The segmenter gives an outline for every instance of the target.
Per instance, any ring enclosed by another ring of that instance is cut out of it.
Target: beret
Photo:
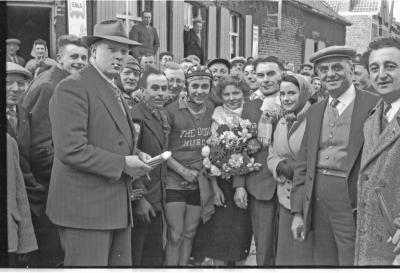
[[[126,63],[125,68],[129,68],[133,70],[137,70],[139,71],[141,70],[140,66],[138,62],[135,58],[130,55],[129,54],[126,58],[125,63]]]
[[[335,57],[349,58],[351,59],[356,55],[356,51],[352,48],[347,46],[331,46],[322,49],[312,54],[309,60],[314,63],[326,58]]]
[[[22,42],[18,39],[14,38],[10,38],[6,40],[6,44],[16,44],[20,45],[21,43]]]
[[[21,66],[12,62],[7,62],[6,67],[6,73],[9,74],[13,73],[18,74],[20,74],[24,76],[26,80],[28,80],[32,78],[32,75],[28,70]]]
[[[245,65],[247,61],[244,57],[238,56],[233,58],[230,60],[230,64],[231,68],[235,63],[243,63]]]
[[[229,70],[230,68],[230,62],[228,60],[221,58],[215,58],[217,59],[212,59],[209,63],[208,61],[207,67],[210,68],[213,64],[220,63],[224,64]]]

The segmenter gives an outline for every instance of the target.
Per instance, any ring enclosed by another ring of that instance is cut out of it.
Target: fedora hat
[[[100,39],[104,39],[116,42],[133,46],[143,45],[137,41],[131,40],[127,37],[123,23],[119,20],[105,20],[107,21],[102,21],[98,23],[94,26],[94,30],[93,35],[89,36],[82,37],[82,39],[88,47],[89,46]]]
[[[18,74],[22,75],[25,79],[26,80],[28,80],[32,78],[32,75],[28,70],[21,66],[12,62],[6,62],[6,73],[9,74]]]

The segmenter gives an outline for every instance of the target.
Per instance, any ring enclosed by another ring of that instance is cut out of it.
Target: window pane
[[[238,19],[236,15],[232,15],[231,18],[231,22],[230,31],[235,33],[239,32],[238,31],[237,25]]]

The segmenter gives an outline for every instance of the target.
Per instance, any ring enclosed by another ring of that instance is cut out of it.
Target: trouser
[[[38,251],[32,253],[32,257],[30,260],[30,265],[36,267],[54,267],[62,265],[64,254],[62,250],[61,245],[60,239],[57,227],[52,223],[50,221],[44,212],[40,217],[32,213],[32,222],[33,226],[38,245]]]
[[[131,247],[131,228],[108,230],[97,230],[79,229],[63,227],[59,227],[60,236],[62,245],[65,252],[64,266],[132,266]]]
[[[150,216],[151,220],[151,223],[144,223],[140,221],[135,221],[135,225],[132,231],[131,237],[132,247],[132,261],[134,266],[161,266],[163,259],[163,227],[162,212],[157,210],[155,217]]]
[[[276,206],[276,199],[275,195],[271,200],[259,200],[255,199],[251,194],[250,197],[250,211],[252,226],[256,248],[256,260],[258,266],[267,266],[274,265],[274,231],[275,226]]]
[[[349,266],[354,264],[355,240],[355,226],[348,191],[348,187],[345,178],[325,175],[317,172],[315,183],[314,201],[312,214],[314,262],[317,265]]]

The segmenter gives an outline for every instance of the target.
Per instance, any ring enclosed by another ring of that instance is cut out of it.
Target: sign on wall
[[[87,21],[86,4],[86,0],[68,0],[68,33],[71,34],[76,35],[79,37],[86,36],[87,34]]]
[[[259,26],[257,25],[253,25],[253,29],[252,46],[253,44],[252,51],[252,55],[254,58],[258,57],[258,53],[259,35]]]

